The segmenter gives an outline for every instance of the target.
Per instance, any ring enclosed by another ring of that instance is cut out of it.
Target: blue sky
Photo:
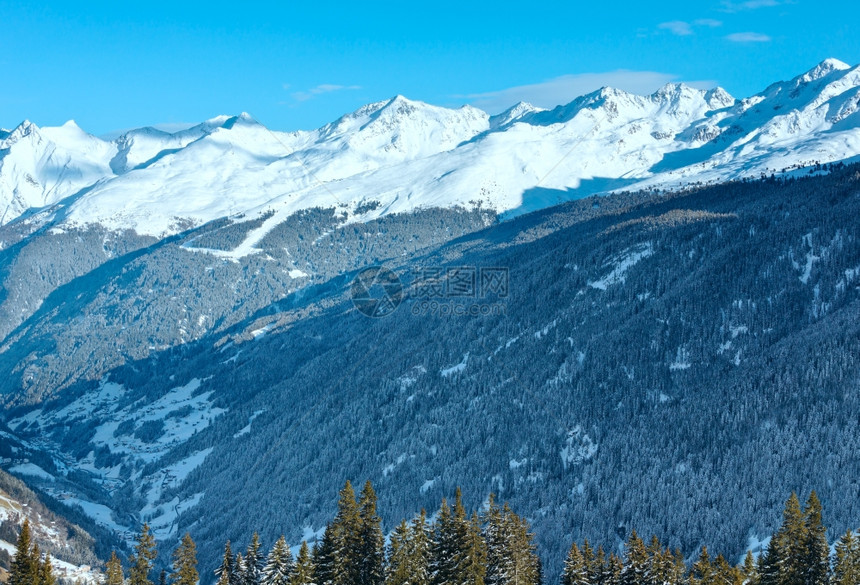
[[[652,91],[667,81],[685,81],[701,87],[719,84],[738,97],[758,92],[771,82],[795,76],[830,56],[854,65],[860,63],[860,11],[855,2],[814,2],[810,0],[705,0],[701,2],[495,2],[438,0],[433,2],[244,2],[23,2],[0,0],[0,127],[13,127],[26,117],[40,125],[58,125],[71,118],[94,134],[151,124],[181,124],[246,111],[270,127],[283,130],[315,128],[367,103],[398,95],[449,107],[471,103],[494,113],[523,98],[543,106],[565,103],[580,94],[607,84],[638,92]]]

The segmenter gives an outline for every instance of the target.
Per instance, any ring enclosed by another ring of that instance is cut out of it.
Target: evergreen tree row
[[[378,498],[368,481],[357,498],[349,481],[340,492],[337,513],[313,548],[303,541],[295,559],[283,535],[265,556],[256,532],[244,553],[234,554],[228,540],[221,565],[214,571],[218,585],[540,585],[541,566],[528,522],[504,504],[500,506],[492,495],[482,513],[466,511],[459,488],[452,505],[443,500],[434,521],[429,522],[424,511],[410,520],[402,520],[391,533],[387,545],[376,508]],[[822,506],[815,492],[811,493],[804,507],[793,493],[785,504],[782,525],[756,560],[750,551],[741,565],[733,565],[720,553],[714,558],[705,546],[689,567],[681,550],[671,550],[654,535],[647,544],[634,530],[627,539],[622,554],[586,542],[571,545],[561,576],[561,585],[860,585],[860,540],[852,530],[839,537],[831,554],[824,525]],[[128,579],[115,552],[107,564],[105,585],[153,585],[149,578],[157,555],[156,544],[148,525],[144,524],[133,553],[128,560]],[[29,524],[25,521],[18,540],[18,551],[12,565],[10,585],[56,585],[49,554],[42,559],[37,546],[31,544]],[[172,573],[161,572],[159,585],[198,585],[196,545],[188,533],[173,554]]]
[[[633,531],[625,544],[623,559],[610,552],[608,557],[601,546],[595,550],[586,540],[581,547],[576,542],[572,545],[566,559],[561,579],[562,585],[860,585],[860,546],[855,532],[847,531],[837,542],[832,560],[823,520],[821,503],[813,490],[803,509],[795,493],[785,503],[782,526],[771,538],[766,550],[756,559],[750,551],[741,565],[735,567],[720,554],[713,558],[706,547],[702,548],[697,560],[687,569],[681,551],[670,551],[654,535],[648,545]]]
[[[529,524],[506,505],[500,507],[492,497],[484,514],[466,512],[459,489],[452,505],[443,500],[435,521],[429,523],[424,511],[409,521],[403,520],[393,531],[387,546],[377,511],[377,497],[370,482],[366,483],[357,499],[351,483],[347,482],[339,495],[337,514],[313,549],[304,541],[295,561],[283,537],[278,540],[265,560],[261,556],[256,533],[244,556],[233,554],[230,543],[226,544],[222,563],[215,572],[219,585],[538,585],[540,581],[540,565]]]

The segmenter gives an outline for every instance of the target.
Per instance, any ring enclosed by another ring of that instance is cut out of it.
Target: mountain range
[[[668,188],[703,182],[710,183],[843,159],[860,153],[860,69],[831,58],[790,81],[776,83],[754,96],[738,100],[719,87],[706,92],[680,84],[670,84],[645,97],[606,87],[549,111],[521,103],[494,117],[470,106],[450,110],[398,97],[367,105],[315,131],[275,132],[245,114],[217,117],[172,135],[149,127],[133,130],[109,142],[89,135],[71,121],[58,128],[40,128],[28,121],[0,134],[0,224],[8,223],[24,214],[55,222],[55,229],[96,223],[114,230],[132,229],[141,234],[163,237],[223,217],[273,212],[269,226],[302,209],[336,206],[353,222],[426,207],[480,207],[510,216],[590,194],[619,189]]]

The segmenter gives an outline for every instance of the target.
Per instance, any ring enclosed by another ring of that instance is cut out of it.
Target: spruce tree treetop
[[[157,556],[157,550],[155,540],[147,523],[144,523],[133,553],[129,560],[129,585],[153,585],[149,578],[149,574],[152,568],[153,562]]]
[[[359,539],[357,556],[358,570],[356,585],[382,585],[385,577],[385,539],[381,527],[381,519],[377,514],[377,497],[370,481],[367,481],[362,490],[359,502],[359,520],[360,524],[358,533]]]
[[[860,541],[853,531],[849,530],[839,539],[835,547],[836,551],[833,572],[833,585],[855,585],[860,583]]]
[[[823,523],[823,514],[822,505],[814,489],[808,499],[804,511],[804,529],[806,533],[805,553],[803,561],[804,567],[804,579],[805,585],[828,585],[830,569],[830,550],[826,535],[826,528]]]
[[[317,585],[315,578],[315,572],[310,551],[306,541],[303,541],[296,561],[295,567],[290,578],[290,585]]]
[[[262,581],[263,585],[288,585],[294,566],[291,552],[283,534],[274,544],[267,558],[265,566],[262,572]]]
[[[50,553],[47,553],[39,569],[39,579],[38,581],[39,585],[56,585],[57,581],[56,576],[54,575],[52,562]]]
[[[221,565],[214,570],[215,574],[218,578],[217,585],[233,585],[234,581],[234,576],[233,555],[230,542],[228,539],[225,544],[225,550]]]
[[[183,537],[179,546],[173,553],[173,571],[171,578],[174,585],[198,585],[199,579],[199,574],[197,568],[196,545],[188,532]]]
[[[122,566],[120,558],[116,555],[116,551],[112,551],[111,556],[106,565],[106,576],[105,585],[123,585],[124,579]]]
[[[590,585],[589,577],[586,565],[585,559],[576,542],[574,542],[569,550],[564,566],[561,578],[562,585]]]
[[[38,544],[34,542],[30,556],[29,578],[31,583],[37,584],[39,583],[41,563],[41,552]]]
[[[244,577],[245,585],[260,585],[261,581],[263,566],[263,561],[258,533],[255,531],[249,544],[244,559]]]
[[[16,551],[11,564],[8,585],[32,585],[32,572],[33,562],[30,525],[29,520],[25,518],[16,542]]]

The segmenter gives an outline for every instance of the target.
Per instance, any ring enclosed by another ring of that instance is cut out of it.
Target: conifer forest
[[[200,577],[194,540],[187,532],[172,555],[169,571],[162,569],[157,578],[158,585],[196,585],[203,582],[219,585],[541,585],[545,580],[529,522],[490,494],[482,510],[467,511],[458,488],[452,503],[444,499],[430,520],[424,511],[410,519],[402,519],[386,539],[377,510],[377,497],[369,480],[357,496],[348,480],[339,494],[337,513],[313,548],[303,540],[295,555],[283,535],[266,551],[255,531],[243,553],[227,540],[220,566]],[[646,539],[632,529],[622,547],[616,550],[587,540],[572,543],[561,570],[560,585],[858,585],[860,581],[860,534],[850,529],[830,543],[820,501],[813,490],[803,506],[794,492],[785,503],[780,529],[770,537],[766,550],[756,558],[749,550],[741,562],[733,563],[720,553],[703,546],[697,551],[670,550],[656,535]],[[144,523],[131,556],[124,563],[114,551],[106,565],[104,585],[154,585],[157,548],[149,526]],[[19,536],[8,585],[56,585],[50,554],[42,555],[30,538],[29,524],[25,522]]]

